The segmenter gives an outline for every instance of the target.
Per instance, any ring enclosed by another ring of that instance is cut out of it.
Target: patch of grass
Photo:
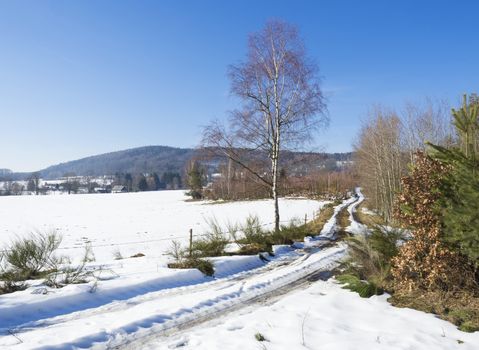
[[[196,250],[191,251],[192,255],[190,255],[189,249],[183,249],[179,241],[172,241],[170,249],[165,253],[172,257],[175,261],[167,264],[168,268],[187,269],[191,269],[195,268],[197,269],[207,276],[214,276],[214,264],[210,261],[200,256],[205,253],[199,252]]]
[[[260,244],[262,243],[250,243],[248,244],[243,244],[238,251],[234,252],[226,253],[225,255],[231,256],[238,255],[257,255],[257,254],[265,252],[272,253],[272,247],[270,244],[266,243]]]
[[[473,332],[479,331],[479,326],[476,322],[472,321],[465,321],[457,328],[460,330],[464,332],[472,333]]]
[[[325,224],[331,217],[334,213],[334,209],[335,203],[329,203],[325,205],[324,205],[317,216],[312,221],[307,224],[310,231],[317,235],[318,234],[320,233]]]
[[[387,300],[393,305],[397,307],[404,307],[411,308],[422,311],[435,314],[440,318],[448,321],[457,326],[459,330],[466,332],[472,332],[479,331],[479,296],[466,292],[444,292],[414,291],[407,294],[395,294]]]
[[[349,236],[350,235],[346,230],[346,229],[350,224],[348,208],[347,206],[340,210],[340,211],[337,216],[337,222],[336,222],[338,229],[337,233],[338,239],[343,239]]]
[[[384,293],[384,290],[379,287],[371,282],[361,280],[356,276],[348,274],[343,274],[336,277],[337,280],[343,284],[345,284],[342,288],[348,289],[354,292],[357,292],[360,296],[364,298],[368,298],[374,295],[380,295]]]
[[[188,258],[175,262],[167,264],[169,268],[186,269],[191,269],[195,268],[202,272],[205,276],[213,276],[215,271],[214,270],[214,266],[212,262],[206,259],[198,258]]]
[[[456,325],[457,325],[459,330],[466,332],[472,332],[479,331],[479,310],[475,310],[469,308],[465,309],[455,309],[448,313],[448,318]]]
[[[228,229],[233,239],[242,248],[235,254],[244,255],[254,255],[263,252],[272,252],[272,243],[270,237],[270,233],[263,229],[258,217],[249,215],[243,225],[229,225]]]
[[[224,255],[224,250],[229,241],[225,236],[219,224],[216,220],[210,220],[208,224],[209,226],[209,231],[199,239],[193,241],[192,247],[193,257],[213,257],[220,256]]]
[[[380,215],[372,215],[364,213],[362,209],[364,208],[368,208],[369,203],[367,199],[360,203],[356,209],[355,213],[353,213],[353,216],[355,220],[369,227],[374,227],[379,225],[382,226],[386,225],[386,223]]]
[[[264,336],[264,335],[259,332],[258,332],[254,335],[256,340],[260,342],[267,341],[267,340]]]
[[[295,241],[301,241],[307,236],[311,235],[311,230],[309,226],[304,224],[298,219],[293,219],[286,225],[281,225],[279,232],[264,230],[260,224],[259,219],[255,216],[250,216],[246,221],[244,225],[239,226],[237,229],[238,233],[233,234],[233,240],[241,246],[240,251],[234,254],[243,254],[248,255],[257,254],[261,252],[267,252],[272,253],[272,246],[280,244],[291,244]],[[238,236],[242,233],[241,237]]]
[[[405,238],[401,230],[387,230],[377,226],[369,235],[357,235],[346,238],[346,242],[349,248],[348,252],[349,256],[343,264],[343,273],[355,276],[362,281],[366,281],[382,289],[391,290],[391,283],[392,279],[391,272],[391,260],[398,252],[398,242],[403,241]]]
[[[311,231],[308,225],[303,224],[300,220],[296,219],[292,219],[287,225],[281,225],[279,232],[272,232],[270,236],[271,244],[291,244],[297,241],[302,241],[307,236],[312,235]]]
[[[24,281],[19,281],[15,275],[10,272],[4,272],[0,277],[1,281],[0,282],[0,295],[3,294],[12,293],[18,291],[24,290],[29,287],[28,286]]]

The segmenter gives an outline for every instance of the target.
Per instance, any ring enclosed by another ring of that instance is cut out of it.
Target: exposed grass
[[[224,250],[229,241],[225,236],[219,224],[216,220],[210,220],[208,223],[209,227],[209,231],[198,239],[194,240],[192,246],[192,257],[213,257],[220,256],[224,255]]]
[[[142,253],[137,253],[135,254],[130,256],[130,258],[138,258],[143,257],[146,255]]]
[[[337,231],[337,235],[339,239],[343,239],[349,236],[350,235],[346,230],[346,229],[351,223],[349,219],[349,215],[348,208],[347,206],[340,210],[340,211],[337,216],[337,225],[338,229]]]
[[[168,268],[187,269],[191,269],[195,268],[199,270],[207,276],[214,276],[214,266],[212,262],[202,257],[207,253],[195,250],[184,249],[178,241],[172,241],[171,248],[167,251],[167,255],[171,256],[175,261],[167,264]],[[207,251],[210,252],[211,248],[207,246]],[[223,255],[225,251],[221,251],[221,255]]]
[[[15,275],[10,272],[5,272],[0,275],[0,295],[3,294],[11,293],[22,290],[28,288],[28,284],[27,284],[23,281],[19,281]]]
[[[369,208],[369,204],[367,199],[365,200],[359,204],[353,216],[355,220],[369,227],[374,227],[380,225],[386,225],[386,223],[380,215],[373,215],[367,214],[362,211],[363,208]]]
[[[173,268],[197,268],[209,276],[214,273],[213,266],[204,258],[228,255],[256,255],[263,252],[268,252],[272,254],[272,245],[292,244],[296,241],[302,241],[306,236],[317,235],[321,230],[324,225],[334,213],[334,206],[339,203],[332,203],[323,207],[318,216],[311,221],[305,224],[299,220],[292,220],[286,225],[281,225],[280,231],[269,231],[264,229],[257,216],[249,216],[243,225],[235,225],[229,224],[226,230],[222,229],[216,220],[210,220],[208,233],[192,241],[191,247],[183,248],[179,242],[173,241],[169,251],[166,253],[175,260],[167,266]],[[237,243],[239,247],[238,251],[225,253],[226,245],[231,241]],[[228,232],[232,240],[225,237]]]
[[[402,294],[395,294],[387,300],[393,305],[397,307],[407,307],[426,312],[435,314],[440,318],[448,321],[457,326],[460,331],[469,332],[479,331],[479,296],[466,292],[449,293],[439,292],[416,291],[406,295]]]
[[[191,269],[195,268],[202,272],[205,276],[214,276],[214,266],[212,262],[206,259],[198,258],[187,258],[176,262],[170,263],[168,265],[169,268],[186,269]]]
[[[343,274],[336,277],[337,280],[343,284],[345,284],[343,288],[356,292],[363,298],[368,298],[374,295],[380,295],[384,293],[384,290],[371,282],[360,280],[357,276],[348,274]]]
[[[312,231],[309,225],[302,223],[298,220],[293,219],[286,225],[281,225],[279,232],[271,231],[270,236],[271,244],[291,244],[297,241],[302,241],[307,236],[312,235]]]
[[[257,216],[249,216],[243,225],[229,225],[228,230],[230,233],[233,241],[240,245],[240,250],[233,254],[246,255],[254,255],[263,252],[272,252],[272,246],[271,233],[263,229]]]
[[[329,220],[334,213],[334,209],[335,203],[329,203],[325,205],[324,205],[317,216],[310,222],[307,225],[311,232],[315,234],[319,234],[327,221]]]
[[[267,341],[267,340],[264,336],[264,335],[259,332],[255,334],[255,339],[260,342]]]
[[[360,235],[352,236],[346,239],[349,249],[349,257],[343,264],[343,270],[342,274],[347,276],[346,279],[350,279],[350,275],[356,277],[357,281],[363,281],[374,286],[379,290],[390,290],[392,277],[390,272],[391,268],[391,258],[398,254],[398,247],[397,243],[405,239],[401,231],[393,230],[386,230],[377,226],[369,235]],[[363,288],[358,284],[358,288],[352,288],[352,290]]]

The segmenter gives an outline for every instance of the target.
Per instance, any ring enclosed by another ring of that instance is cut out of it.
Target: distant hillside
[[[54,165],[39,171],[44,179],[57,179],[69,173],[81,176],[92,176],[113,175],[117,173],[129,173],[134,174],[155,172],[160,175],[166,172],[172,172],[183,173],[188,161],[194,154],[195,150],[188,148],[177,148],[165,146],[148,146],[97,155]],[[352,153],[325,153],[303,152],[283,152],[282,157],[283,161],[288,162],[293,173],[303,173],[319,167],[334,168],[338,162],[350,161],[352,157]],[[20,173],[10,172],[5,169],[0,176],[0,180],[27,180],[31,173]],[[217,159],[209,164],[215,168],[221,160]]]
[[[62,177],[65,173],[74,173],[80,176],[89,176],[112,175],[116,173],[149,173],[156,172],[160,174],[167,171],[178,172],[182,172],[186,163],[191,157],[194,151],[193,149],[185,149],[162,146],[147,146],[92,156],[51,166],[40,171],[43,178],[50,179]]]

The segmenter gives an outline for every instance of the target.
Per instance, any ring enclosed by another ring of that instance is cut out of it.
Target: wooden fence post
[[[192,255],[192,251],[193,235],[193,229],[190,229],[189,231],[190,235],[189,242],[189,256],[191,259]]]

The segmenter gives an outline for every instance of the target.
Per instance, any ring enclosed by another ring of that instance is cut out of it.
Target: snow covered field
[[[271,203],[267,201],[215,204],[185,202],[182,192],[171,192],[111,195],[61,196],[63,203],[46,197],[15,197],[10,201],[0,201],[0,212],[5,222],[3,240],[11,239],[13,231],[55,223],[54,228],[67,231],[65,243],[83,245],[82,236],[101,246],[94,249],[98,261],[88,263],[89,268],[103,267],[102,273],[96,273],[96,281],[55,289],[44,286],[41,280],[29,281],[30,287],[26,290],[0,296],[0,349],[174,349],[331,349],[478,349],[479,332],[471,334],[460,332],[451,324],[419,311],[394,308],[386,302],[387,295],[363,299],[356,294],[343,289],[332,280],[317,282],[318,271],[327,272],[337,266],[346,253],[345,243],[323,246],[335,233],[336,216],[342,208],[347,208],[353,220],[352,214],[363,197],[347,199],[335,208],[334,214],[325,225],[319,237],[309,237],[293,246],[274,246],[275,256],[266,262],[256,256],[237,256],[212,258],[215,268],[215,277],[206,277],[196,269],[177,270],[164,267],[165,258],[159,250],[170,242],[158,241],[131,245],[127,242],[138,238],[136,232],[145,233],[143,240],[155,236],[170,239],[170,234],[182,236],[182,232],[193,226],[197,232],[205,228],[204,219],[214,215],[221,222],[243,220],[249,213],[257,214],[266,223],[271,215]],[[283,218],[300,217],[318,210],[322,203],[303,200],[282,200]],[[108,242],[126,242],[121,248],[125,252],[146,252],[145,257],[114,260]],[[257,332],[267,339],[263,343],[255,339]],[[28,215],[33,209],[36,215]]]
[[[203,234],[207,226],[207,221],[216,218],[226,231],[226,222],[242,223],[249,214],[257,215],[262,223],[271,223],[273,216],[273,206],[270,200],[251,201],[216,204],[205,204],[205,202],[188,202],[183,191],[159,191],[119,194],[103,194],[44,196],[18,196],[0,197],[0,248],[17,236],[25,235],[34,230],[45,232],[55,230],[61,234],[63,238],[61,247],[64,254],[73,257],[81,257],[86,242],[91,242],[97,263],[113,260],[113,253],[119,251],[125,258],[139,252],[153,258],[162,257],[165,251],[170,245],[171,240],[175,239],[187,243],[190,227],[194,234]],[[306,213],[310,219],[325,203],[306,199],[280,199],[281,220],[286,222],[294,218],[304,219]],[[273,224],[264,226],[271,228]]]

